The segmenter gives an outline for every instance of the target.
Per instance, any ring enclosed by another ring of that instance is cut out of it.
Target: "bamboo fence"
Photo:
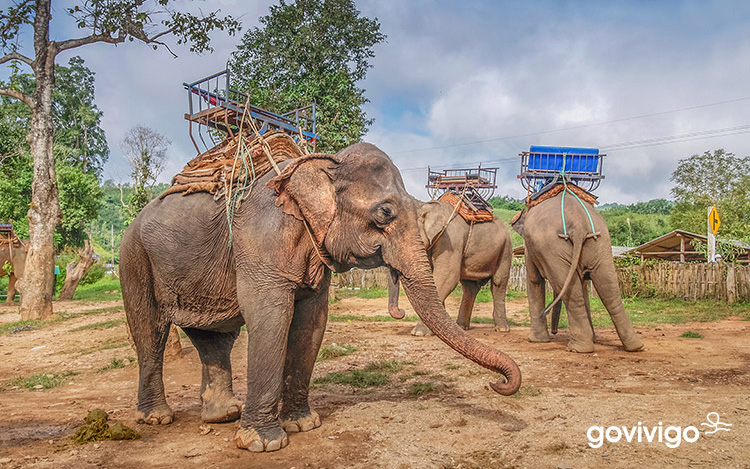
[[[687,300],[705,299],[710,298],[727,302],[750,301],[750,265],[692,263],[664,263],[616,268],[620,287],[623,296],[676,298]],[[354,289],[365,288],[387,288],[389,270],[383,267],[370,270],[353,269],[348,272],[335,275],[332,282],[334,287]],[[526,272],[525,265],[512,265],[508,289],[522,291],[526,291]]]

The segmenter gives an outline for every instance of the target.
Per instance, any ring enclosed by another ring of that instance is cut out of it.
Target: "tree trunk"
[[[175,358],[179,358],[182,354],[182,349],[179,334],[179,329],[173,323],[170,327],[170,331],[167,340],[164,354],[166,359]]]
[[[88,240],[84,240],[84,247],[78,251],[79,261],[74,261],[68,264],[66,268],[66,278],[62,289],[57,300],[72,300],[76,289],[79,283],[89,270],[95,261],[93,248]]]
[[[52,92],[55,80],[54,73],[55,46],[49,40],[50,0],[37,0],[34,29],[34,46],[36,55],[33,67],[36,82],[30,132],[27,138],[30,144],[33,161],[32,197],[28,214],[30,238],[25,272],[21,287],[23,295],[21,299],[20,312],[22,320],[48,318],[52,313],[52,294],[54,278],[54,229],[60,219],[60,211],[53,153]]]

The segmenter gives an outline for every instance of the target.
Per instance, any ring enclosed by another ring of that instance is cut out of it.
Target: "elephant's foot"
[[[545,331],[544,333],[539,333],[535,332],[532,330],[529,335],[528,337],[529,341],[539,343],[551,342],[550,341],[549,333]]]
[[[170,407],[166,404],[161,404],[147,411],[138,410],[136,413],[136,419],[137,423],[144,423],[150,425],[155,425],[159,424],[164,425],[172,423],[174,419],[174,413]]]
[[[235,442],[239,448],[246,449],[252,452],[265,452],[276,451],[288,445],[289,441],[287,435],[280,425],[276,424],[275,426],[259,429],[248,427],[240,427],[235,434]]]
[[[321,420],[317,412],[309,409],[308,411],[295,413],[282,417],[282,428],[288,433],[305,432],[317,428],[321,426]]]
[[[207,392],[203,396],[203,403],[201,415],[202,420],[207,423],[219,423],[230,422],[239,419],[243,407],[243,403],[230,393],[227,396],[207,398]]]
[[[389,313],[392,318],[397,319],[403,319],[405,316],[405,312],[403,309],[396,307],[389,307]]]
[[[470,328],[470,321],[462,321],[458,320],[457,323],[458,326],[465,330],[469,330]]]
[[[497,332],[506,332],[506,333],[510,331],[510,328],[506,318],[501,320],[495,320],[495,325],[494,330]]]
[[[421,322],[419,322],[411,331],[411,335],[416,336],[428,336],[432,335],[432,332]]]
[[[567,347],[569,351],[577,353],[590,353],[594,352],[594,346],[593,342],[585,342],[570,340],[568,343]]]
[[[644,350],[644,343],[640,338],[636,337],[623,343],[624,349],[629,352],[635,352]]]

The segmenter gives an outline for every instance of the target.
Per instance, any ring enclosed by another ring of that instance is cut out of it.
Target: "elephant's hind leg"
[[[126,244],[128,253],[121,252],[121,272],[123,297],[128,327],[138,355],[139,375],[138,401],[136,416],[137,422],[151,424],[170,424],[174,418],[174,413],[167,404],[163,385],[163,361],[164,351],[171,323],[157,303],[154,288],[154,281],[148,257],[140,245]]]
[[[584,295],[587,293],[581,281],[574,281],[570,283],[564,299],[566,305],[569,327],[569,336],[568,349],[573,352],[586,353],[594,352],[594,332],[590,321],[586,304],[587,300]]]
[[[12,272],[9,277],[7,292],[6,304],[10,304],[14,302],[14,299],[16,291],[15,284],[16,286],[16,277]]]
[[[476,297],[480,289],[479,283],[475,281],[465,280],[461,280],[462,290],[462,298],[458,315],[457,324],[465,330],[470,329],[470,322],[473,308],[475,303]]]
[[[496,271],[493,275],[491,281],[491,291],[493,299],[493,318],[496,331],[509,332],[510,330],[507,320],[506,303],[506,299],[512,260],[512,250],[509,249],[503,256]]]
[[[202,330],[193,328],[184,328],[184,330],[198,351],[202,364],[202,382],[200,395],[202,403],[202,410],[201,417],[204,422],[213,423],[227,422],[237,420],[240,416],[243,403],[234,396],[232,386],[232,376],[230,356],[232,347],[238,335],[238,331],[226,333]]]

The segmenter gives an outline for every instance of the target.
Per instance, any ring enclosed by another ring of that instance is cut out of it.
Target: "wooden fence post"
[[[735,275],[735,264],[731,263],[727,265],[726,288],[726,299],[729,304],[735,303],[737,296],[736,282]]]

